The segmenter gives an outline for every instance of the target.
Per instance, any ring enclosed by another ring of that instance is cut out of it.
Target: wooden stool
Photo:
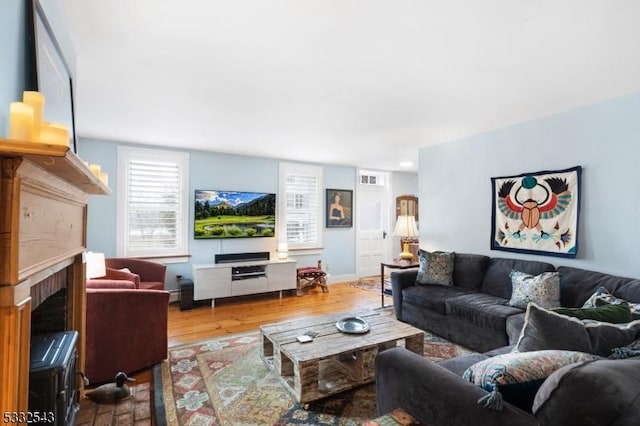
[[[326,273],[321,268],[321,260],[319,260],[316,266],[306,266],[297,268],[297,295],[300,296],[303,294],[303,289],[312,287],[320,286],[323,292],[325,293],[329,291],[326,281]]]

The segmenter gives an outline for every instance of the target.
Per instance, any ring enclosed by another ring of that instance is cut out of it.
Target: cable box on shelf
[[[266,277],[266,265],[251,265],[249,266],[238,266],[232,267],[232,280],[239,280],[258,277]]]
[[[213,257],[216,264],[223,263],[246,262],[261,261],[266,261],[270,260],[270,253],[268,251],[264,252],[236,253],[217,254]]]

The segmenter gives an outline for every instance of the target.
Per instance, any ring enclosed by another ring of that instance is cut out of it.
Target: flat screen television
[[[276,220],[276,194],[270,193],[206,190],[195,190],[194,229],[194,239],[203,239],[246,238],[260,237],[274,237]]]

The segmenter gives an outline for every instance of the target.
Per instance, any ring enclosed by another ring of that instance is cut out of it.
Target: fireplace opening
[[[32,418],[30,423],[58,425],[73,425],[79,408],[80,394],[78,372],[78,353],[77,349],[78,331],[69,330],[67,281],[69,277],[68,268],[63,269],[47,277],[31,287],[32,308],[31,317],[29,391],[28,414],[42,416],[38,419]]]
[[[73,425],[79,408],[78,369],[78,356],[76,345],[79,334],[75,331],[46,334],[35,336],[31,339],[31,349],[29,391],[29,413],[40,418],[26,419],[29,423],[60,425],[60,426]]]

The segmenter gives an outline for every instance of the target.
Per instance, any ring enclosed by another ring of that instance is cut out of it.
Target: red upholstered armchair
[[[167,334],[169,293],[165,291],[142,289],[136,289],[134,282],[123,280],[87,280],[86,337],[85,375],[93,383],[112,382],[119,371],[130,373],[152,366],[167,358],[168,339]]]
[[[165,285],[166,265],[142,259],[128,258],[105,258],[106,276],[98,279],[101,280],[126,280],[134,282],[136,288],[145,289],[165,290]],[[131,272],[123,271],[124,268]]]

